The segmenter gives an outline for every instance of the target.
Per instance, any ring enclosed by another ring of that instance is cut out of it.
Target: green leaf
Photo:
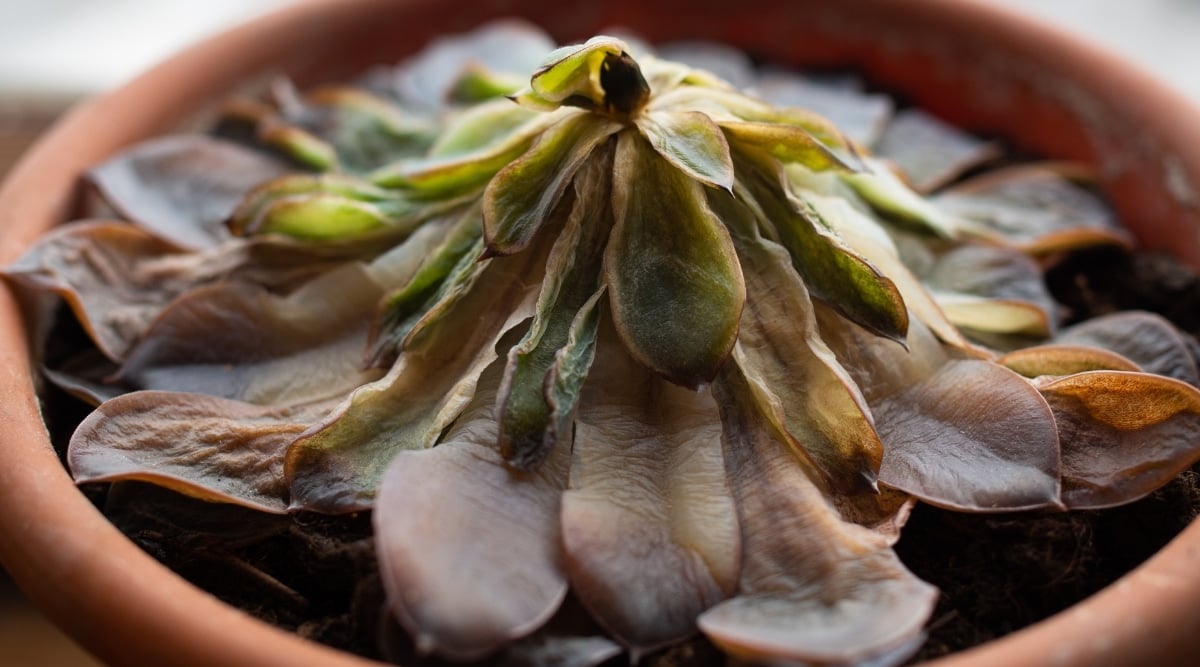
[[[309,241],[328,241],[354,238],[389,229],[404,233],[437,209],[412,202],[402,194],[380,188],[359,178],[343,174],[291,174],[263,184],[249,192],[229,217],[227,224],[232,233],[239,236],[248,236],[273,233]]]
[[[506,333],[514,329],[533,313],[536,291],[546,259],[546,250],[485,263],[481,275],[432,323],[431,332],[419,351],[405,350],[384,378],[359,388],[333,413],[290,446],[285,465],[293,507],[331,514],[369,509],[384,471],[397,452],[429,448],[456,419],[473,397],[480,374],[498,357],[496,347]]]
[[[839,493],[872,493],[884,449],[873,427],[865,400],[820,336],[807,290],[793,268],[786,250],[759,237],[752,213],[730,196],[715,192],[709,196],[714,210],[730,228],[742,265],[746,268],[747,304],[742,316],[734,358],[745,375],[762,410],[800,457],[806,458]]]
[[[338,169],[339,163],[336,149],[332,144],[310,132],[294,125],[282,124],[261,126],[258,135],[259,140],[266,145],[277,150],[304,167],[318,171],[332,171]]]
[[[614,168],[613,207],[615,226],[605,255],[605,271],[614,321],[623,341],[635,358],[673,382],[695,388],[711,381],[733,347],[745,298],[745,284],[729,234],[705,203],[703,187],[657,154],[638,133],[627,131],[619,135]]]
[[[401,288],[386,296],[381,307],[379,317],[372,336],[370,360],[372,366],[381,366],[395,357],[418,322],[438,304],[443,302],[453,294],[461,294],[460,287],[468,283],[481,267],[478,261],[483,251],[478,208],[472,207],[462,214],[440,243],[428,256],[409,281]]]
[[[429,151],[429,156],[443,158],[465,155],[495,145],[531,121],[537,114],[514,104],[510,100],[502,99],[470,106],[450,119],[447,125]]]
[[[562,523],[566,566],[573,591],[602,626],[637,655],[694,634],[696,616],[735,591],[740,550],[736,511],[726,485],[720,450],[720,424],[716,406],[709,392],[694,392],[667,383],[631,358],[610,327],[601,331],[596,361],[586,383],[577,414],[569,489],[563,496]]]
[[[851,158],[850,145],[837,127],[828,120],[817,114],[802,108],[773,106],[755,98],[724,88],[697,86],[683,86],[658,94],[650,101],[649,108],[653,110],[692,110],[704,112],[719,124],[742,121],[788,125],[804,129],[827,147],[839,151],[847,151],[845,158]]]
[[[799,164],[813,171],[822,171],[833,170],[852,172],[856,170],[802,127],[778,123],[726,121],[719,124],[729,140],[736,143],[740,146],[764,151],[782,162]]]
[[[620,129],[621,125],[604,117],[592,114],[578,114],[565,119],[545,131],[526,153],[499,172],[488,185],[483,195],[483,225],[488,257],[514,254],[528,247],[536,233],[550,216],[576,172],[597,146]]]
[[[425,152],[436,136],[436,128],[432,122],[408,115],[396,103],[357,88],[331,86],[316,89],[305,95],[299,110],[286,115],[292,122],[330,143],[336,152],[338,163],[350,171],[365,172],[406,157],[415,157]]]
[[[449,92],[449,98],[455,102],[470,105],[476,105],[486,101],[509,96],[521,90],[525,84],[523,76],[508,72],[496,72],[477,63],[471,63],[463,71]]]
[[[781,166],[774,160],[761,154],[739,152],[737,156],[739,180],[734,194],[752,206],[762,225],[776,233],[781,243],[791,253],[793,265],[812,294],[870,331],[895,340],[903,340],[908,327],[908,314],[900,292],[894,283],[874,266],[844,244],[808,203],[791,195]]]
[[[517,468],[528,470],[536,468],[553,447],[578,396],[578,387],[587,371],[591,354],[587,331],[579,331],[577,327],[588,327],[579,320],[596,322],[595,316],[588,317],[584,310],[594,310],[603,253],[611,226],[611,213],[608,208],[612,159],[595,159],[582,168],[575,182],[575,197],[570,216],[550,252],[534,318],[526,335],[509,353],[497,409],[501,426],[499,444],[504,458]],[[552,386],[549,373],[565,364],[568,374],[581,374],[558,388],[558,415],[548,396]]]
[[[735,366],[729,365],[713,386],[723,426],[722,438],[726,475],[738,510],[742,558],[736,596],[705,611],[698,619],[699,628],[726,653],[757,664],[806,664],[821,665],[898,664],[920,645],[922,628],[934,609],[937,591],[909,572],[879,533],[843,520],[791,451],[774,437],[774,431],[756,408],[756,399]]]
[[[1063,456],[1062,500],[1069,509],[1102,509],[1132,502],[1159,488],[1200,459],[1200,391],[1181,381],[1149,374],[1112,371],[1093,371],[1070,376],[1039,386],[1052,409],[1059,428]]]
[[[708,116],[700,112],[650,111],[637,116],[636,125],[652,146],[661,156],[693,178],[711,186],[731,191],[734,180],[734,167],[725,135]]]
[[[871,158],[867,163],[867,169],[858,173],[842,175],[842,179],[866,202],[875,210],[885,217],[910,225],[943,238],[954,238],[961,233],[957,221],[941,209],[912,190],[884,164]]]
[[[370,177],[371,182],[381,187],[406,190],[415,199],[422,201],[446,199],[473,193],[484,187],[499,171],[526,152],[538,136],[549,127],[562,120],[580,112],[573,110],[563,110],[558,112],[538,114],[506,133],[489,134],[477,128],[460,130],[470,136],[453,137],[453,143],[442,147],[442,152],[422,159],[403,160],[375,171]],[[488,142],[471,151],[447,153],[467,149],[469,140],[481,138]]]

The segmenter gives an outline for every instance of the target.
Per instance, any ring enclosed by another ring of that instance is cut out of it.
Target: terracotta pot
[[[76,109],[34,148],[0,191],[0,263],[9,263],[48,227],[72,217],[80,172],[134,142],[168,131],[249,79],[283,71],[303,84],[343,78],[372,63],[396,61],[437,34],[467,29],[490,18],[519,14],[540,23],[561,39],[581,38],[616,24],[629,26],[653,41],[694,36],[724,41],[779,63],[851,66],[961,126],[1003,136],[1041,155],[1094,162],[1123,219],[1147,247],[1166,248],[1200,267],[1200,123],[1191,105],[1126,64],[1048,28],[971,0],[739,0],[609,0],[571,7],[545,0],[492,0],[449,8],[436,0],[313,0],[282,11],[190,49],[123,88]],[[135,665],[359,665],[367,663],[271,628],[220,603],[166,570],[117,532],[76,489],[49,444],[40,416],[19,311],[12,295],[0,289],[0,558],[29,597],[82,644],[109,663]],[[1103,592],[1066,613],[986,646],[937,662],[944,667],[987,665],[1190,665],[1200,643],[1200,524],[1194,524],[1152,560]]]

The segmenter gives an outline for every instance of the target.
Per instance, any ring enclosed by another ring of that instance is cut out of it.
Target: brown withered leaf
[[[1127,311],[1093,318],[1063,330],[1055,339],[1054,343],[1089,346],[1111,351],[1127,358],[1138,365],[1146,372],[1173,378],[1200,387],[1200,370],[1183,333],[1162,316],[1153,313],[1137,311]]]
[[[399,452],[384,474],[373,516],[380,564],[390,609],[413,637],[418,651],[458,660],[479,659],[544,625],[568,593],[561,552],[560,508],[569,468],[569,442],[555,449],[536,472],[518,472],[507,466],[495,446],[499,430],[493,411],[504,363],[498,359],[481,375],[475,397],[443,441],[432,449]]]
[[[1040,389],[1054,412],[1062,445],[1062,500],[1068,509],[1101,509],[1131,502],[1157,489],[1200,458],[1200,391],[1178,380],[1149,374],[1112,371],[1093,371],[1070,376],[1041,385]]]
[[[694,634],[696,616],[735,591],[740,553],[736,513],[726,485],[720,451],[720,422],[710,395],[672,386],[632,360],[609,327],[599,339],[596,361],[585,385],[576,420],[576,438],[570,485],[563,499],[562,523],[567,569],[572,588],[602,626],[636,655]]]
[[[781,662],[812,664],[899,664],[919,645],[922,628],[932,610],[937,591],[908,572],[891,549],[888,538],[843,520],[806,473],[790,450],[775,438],[756,408],[748,386],[734,367],[727,367],[714,387],[724,427],[723,442],[725,464],[737,505],[743,543],[743,559],[738,595],[703,613],[698,623],[708,637],[734,658],[766,663]]]
[[[126,394],[106,402],[80,424],[70,442],[67,459],[76,483],[108,481],[146,481],[206,500],[239,504],[266,512],[281,513],[287,511],[288,495],[283,473],[283,456],[288,445],[330,405],[313,404],[296,410],[265,407],[214,397],[176,392],[143,391]]]
[[[294,169],[284,162],[230,142],[199,135],[180,135],[148,141],[120,154],[90,171],[88,177],[108,204],[123,216],[162,238],[189,249],[213,248],[229,238],[224,222],[244,195],[255,186],[281,176]]]

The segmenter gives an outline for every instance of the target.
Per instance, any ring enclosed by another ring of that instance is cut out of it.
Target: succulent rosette
[[[609,637],[586,654],[599,661],[623,646],[634,658],[701,632],[730,655],[755,661],[877,665],[903,661],[919,644],[937,592],[909,572],[891,549],[914,501],[970,512],[1109,507],[1143,497],[1200,457],[1200,374],[1185,336],[1156,315],[1127,313],[1060,329],[1057,308],[1042,284],[1039,259],[1088,245],[1129,243],[1074,165],[1036,164],[976,173],[1000,151],[914,110],[895,112],[885,97],[752,68],[740,53],[705,44],[678,49],[688,66],[611,36],[553,50],[546,37],[526,26],[504,24],[437,44],[399,69],[375,72],[359,87],[275,91],[275,101],[230,104],[215,137],[171,137],[135,147],[90,174],[108,215],[62,226],[5,272],[50,313],[51,296],[63,297],[96,346],[48,366],[50,379],[98,407],[73,434],[67,459],[78,482],[148,481],[202,499],[272,512],[373,513],[376,549],[390,610],[421,651],[460,661],[487,657],[540,630],[571,591]]]

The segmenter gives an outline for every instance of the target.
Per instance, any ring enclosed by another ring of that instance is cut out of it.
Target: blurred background
[[[206,0],[202,3],[137,0],[0,0],[0,178],[33,140],[75,101],[112,89],[187,44],[295,0]],[[1151,71],[1200,105],[1200,46],[1195,36],[1200,33],[1200,0],[982,0],[1036,16],[1104,46]],[[0,666],[72,667],[98,664],[31,609],[0,568]]]

